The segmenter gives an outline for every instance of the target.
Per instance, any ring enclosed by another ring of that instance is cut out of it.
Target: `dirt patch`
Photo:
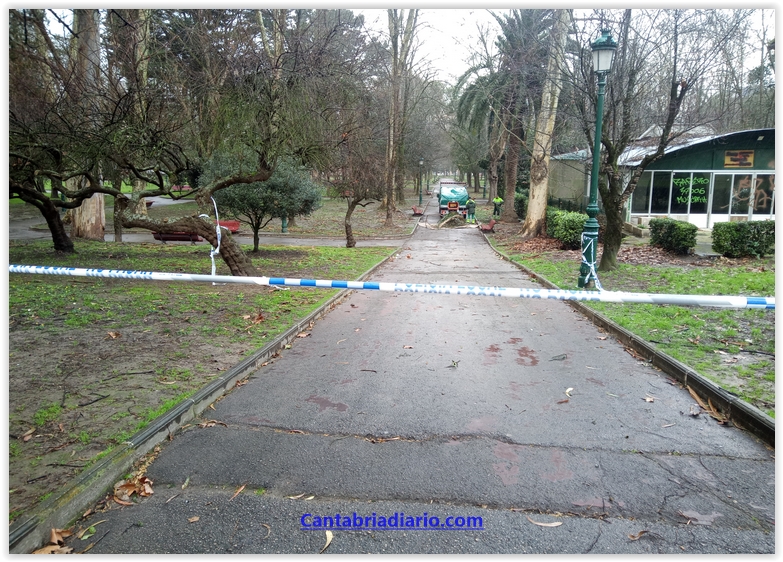
[[[108,322],[70,329],[62,324],[64,317],[12,319],[9,335],[9,402],[10,406],[9,509],[11,520],[70,483],[72,479],[107,451],[130,438],[143,424],[147,423],[233,366],[248,350],[248,345],[229,335],[196,335],[188,330],[190,316],[198,316],[198,326],[223,323],[220,311],[195,309],[189,314],[151,314],[142,325],[121,327]],[[245,323],[253,329],[262,330],[264,324],[252,325],[253,317]],[[265,292],[271,289],[247,287],[245,291]]]

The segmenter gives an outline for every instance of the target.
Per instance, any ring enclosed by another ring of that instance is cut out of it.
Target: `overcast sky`
[[[421,42],[418,58],[426,58],[437,72],[437,78],[451,83],[469,67],[466,61],[470,56],[471,49],[477,42],[478,33],[477,24],[485,28],[489,25],[496,29],[496,23],[487,10],[475,8],[451,8],[447,9],[421,8],[419,14],[420,27],[419,38]],[[386,9],[351,9],[355,13],[364,13],[366,25],[373,30],[388,35],[388,22]],[[491,37],[495,37],[498,33],[492,32]],[[505,10],[494,10],[498,12],[505,12]]]

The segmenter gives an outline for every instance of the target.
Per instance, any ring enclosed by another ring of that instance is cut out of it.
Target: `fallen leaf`
[[[81,536],[79,536],[80,540],[87,540],[92,537],[95,533],[95,528],[94,526],[90,526],[90,527],[84,530],[81,534]]]
[[[539,526],[546,527],[557,527],[563,524],[559,521],[546,523],[540,522],[535,521],[528,516],[527,515],[527,519],[532,523]]]
[[[122,500],[121,500],[115,496],[113,498],[115,502],[121,505],[130,506],[134,505],[134,503]]]
[[[213,410],[216,410],[214,406],[214,404],[210,404],[209,407],[210,408]]]
[[[334,534],[330,531],[326,531],[326,542],[324,546],[318,554],[323,553],[330,544],[332,540]]]
[[[267,538],[271,535],[271,528],[268,524],[262,523],[261,522],[261,526],[265,527],[267,530],[267,534],[262,540],[266,539]]]
[[[306,493],[301,493],[301,494],[294,496],[286,496],[287,499],[298,499],[302,498],[305,494]]]
[[[181,487],[183,490],[188,486],[190,480],[189,476],[188,476],[185,481]]]
[[[188,522],[192,523],[196,522],[200,520],[200,517],[198,516],[195,516],[188,518]]]
[[[567,358],[567,354],[559,354],[561,355],[554,356],[549,360],[551,361],[559,361],[564,360]]]
[[[295,337],[301,338],[305,338],[311,335],[310,334],[309,332],[302,332],[296,335],[298,336]]]
[[[651,403],[655,401],[655,397],[651,395],[647,394],[644,398],[645,401],[649,403]]]
[[[603,340],[602,341],[607,339],[607,336],[602,336],[598,337],[599,340]]]
[[[672,424],[667,424],[660,427],[665,428],[671,427],[677,424],[673,423],[670,423]]]
[[[101,520],[89,526],[89,527],[78,532],[76,536],[81,540],[85,540],[92,536],[96,532],[95,527],[100,524],[108,520]]]
[[[338,340],[337,343],[337,344],[341,344],[339,343],[346,341],[346,339],[340,339],[342,340]]]
[[[246,484],[243,484],[242,486],[238,488],[232,497],[231,497],[229,501],[231,501],[236,497],[243,491],[246,486]]]
[[[402,347],[404,348],[402,349],[413,349],[413,346],[408,345],[406,345]]]
[[[574,389],[570,387],[566,389],[565,394],[570,397],[572,395],[570,394]]]
[[[628,535],[630,540],[635,541],[640,539],[643,535],[648,533],[650,531],[644,530],[641,531],[635,535]]]
[[[52,544],[64,545],[64,538],[70,537],[72,533],[68,530],[52,528],[50,534],[50,538],[49,543]]]
[[[306,501],[314,499],[315,497],[316,496],[312,495],[306,498],[304,498],[304,501]]]
[[[558,400],[557,404],[561,404],[568,403],[569,401],[569,399],[564,399],[559,401]]]

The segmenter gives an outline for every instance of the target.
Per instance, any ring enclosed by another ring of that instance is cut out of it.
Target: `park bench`
[[[494,233],[494,227],[497,221],[495,219],[491,219],[489,223],[487,224],[479,224],[479,230],[484,233],[490,232]]]
[[[236,234],[240,228],[240,222],[237,220],[219,220],[218,223],[220,226],[224,227],[229,230],[232,234]]]
[[[412,208],[413,212],[413,216],[423,216],[424,214],[424,209],[422,209],[414,205]]]
[[[164,243],[168,241],[189,241],[193,244],[203,240],[197,233],[189,232],[173,232],[169,233],[153,232],[153,236],[155,240],[158,240]]]

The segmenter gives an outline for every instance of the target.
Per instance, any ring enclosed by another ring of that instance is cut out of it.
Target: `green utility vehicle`
[[[450,212],[456,212],[460,214],[464,217],[466,216],[466,204],[469,197],[466,184],[448,180],[441,180],[438,195],[440,216],[443,216]]]

